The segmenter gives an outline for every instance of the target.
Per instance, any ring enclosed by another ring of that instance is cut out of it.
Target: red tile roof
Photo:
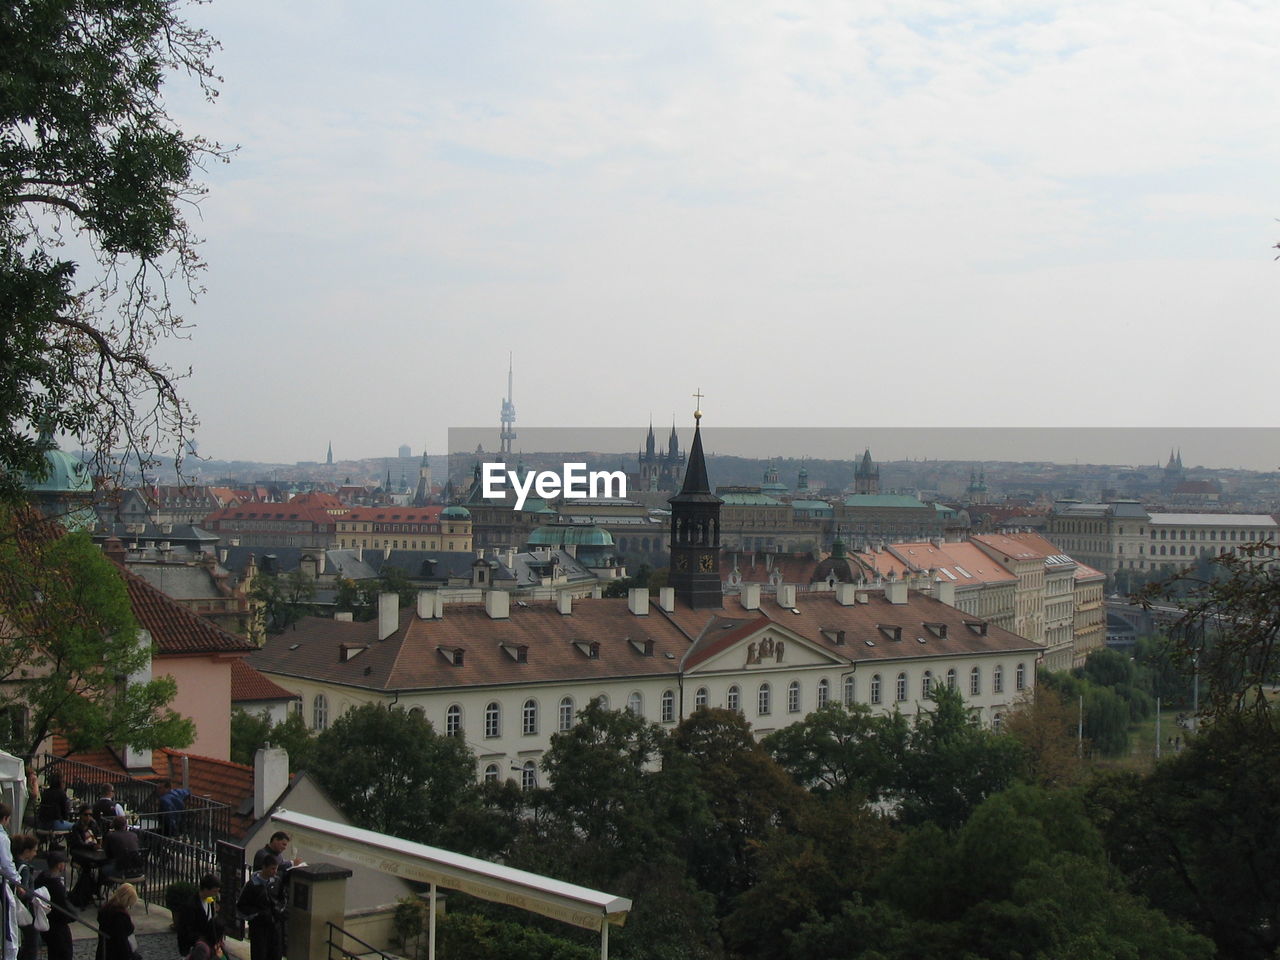
[[[274,682],[248,664],[242,659],[238,658],[232,661],[231,670],[231,702],[282,700],[297,700],[297,696]]]
[[[150,633],[159,655],[221,654],[248,653],[255,649],[253,645],[182,606],[146,581],[122,567],[119,572],[124,580],[134,614],[140,625]]]
[[[423,522],[434,523],[439,521],[441,512],[444,508],[440,506],[428,507],[404,507],[388,506],[386,507],[357,507],[350,510],[340,518],[346,522],[356,521],[365,522],[403,522],[408,523]]]

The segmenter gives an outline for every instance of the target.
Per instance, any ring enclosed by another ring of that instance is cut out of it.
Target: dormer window
[[[886,639],[892,641],[901,641],[902,627],[896,625],[878,624],[877,628]]]
[[[948,628],[946,623],[931,623],[927,622],[923,625],[935,637],[941,639],[947,638],[948,634]]]
[[[986,636],[988,624],[984,621],[965,620],[964,622],[966,627],[970,629],[975,634],[979,636]]]
[[[351,660],[367,649],[367,645],[359,644],[350,644],[342,643],[339,648],[340,662],[347,662]]]
[[[600,645],[599,641],[593,641],[589,642],[580,640],[578,641],[573,641],[575,647],[588,659],[599,659]]]
[[[513,660],[518,663],[528,663],[528,646],[523,644],[517,645],[503,643],[500,645],[503,651]]]
[[[645,637],[640,638],[628,637],[628,641],[633,648],[640,654],[644,656],[653,656],[654,648],[654,642],[651,638]]]
[[[437,650],[442,657],[453,666],[457,667],[463,665],[464,661],[464,649],[459,647],[451,648],[438,647]]]

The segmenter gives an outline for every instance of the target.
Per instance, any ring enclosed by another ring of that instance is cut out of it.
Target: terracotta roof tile
[[[140,626],[149,631],[160,655],[176,655],[210,653],[247,653],[255,649],[249,642],[222,629],[212,622],[190,611],[138,576],[121,567],[120,572],[124,580],[134,614]]]
[[[297,700],[297,696],[274,682],[255,669],[240,658],[235,658],[231,665],[231,703],[248,701]]]

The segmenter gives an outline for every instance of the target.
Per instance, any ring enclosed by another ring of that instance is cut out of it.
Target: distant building
[[[645,448],[638,454],[640,490],[650,490],[668,492],[675,492],[681,484],[685,467],[685,455],[681,453],[676,429],[673,425],[665,450],[658,450],[656,446],[656,437],[651,423],[645,442]]]

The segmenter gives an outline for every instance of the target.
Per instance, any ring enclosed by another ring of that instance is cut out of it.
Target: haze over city
[[[689,424],[694,388],[706,392],[707,427],[848,427],[1270,426],[1274,421],[1274,243],[1280,234],[1273,164],[1278,139],[1266,77],[1280,64],[1280,9],[1244,4],[1033,3],[755,4],[259,4],[225,0],[191,11],[221,42],[222,96],[207,105],[176,81],[166,91],[186,129],[241,147],[231,163],[210,168],[202,216],[208,292],[186,315],[198,326],[162,355],[193,374],[185,389],[201,418],[201,454],[282,462],[321,459],[330,440],[343,457],[389,456],[402,442],[443,452],[449,426],[495,424],[513,352],[519,427]],[[1180,444],[1191,463],[1275,469],[1276,454],[1222,454],[1173,430],[1119,460],[1150,464]]]

